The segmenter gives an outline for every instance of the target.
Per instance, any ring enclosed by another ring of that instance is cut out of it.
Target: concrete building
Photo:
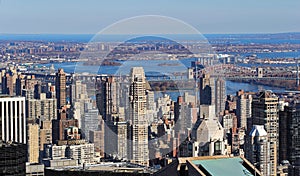
[[[278,102],[278,98],[273,92],[269,91],[262,91],[253,98],[252,103],[252,125],[263,125],[265,130],[268,134],[268,141],[270,144],[270,169],[271,167],[270,175],[276,175],[277,167],[278,156],[279,146],[279,117]]]
[[[26,108],[27,116],[28,120],[32,120],[35,121],[38,119],[43,121],[46,120],[50,121],[53,119],[57,119],[57,103],[56,99],[48,98],[46,98],[46,94],[45,93],[41,93],[39,99],[30,99],[26,101]]]
[[[279,138],[280,136],[279,145],[279,157],[280,161],[287,160],[291,163],[290,164],[294,165],[297,159],[300,155],[300,141],[299,143],[300,135],[300,128],[299,124],[300,120],[300,103],[293,103],[288,106],[284,107],[284,111],[280,112],[279,123]]]
[[[216,108],[215,112],[217,116],[218,115],[223,112],[224,112],[225,108],[226,94],[226,81],[222,78],[218,78],[216,79],[215,80],[215,110]]]
[[[118,114],[118,108],[120,100],[119,99],[119,84],[116,79],[115,77],[102,77],[100,81],[98,83],[99,86],[98,87],[97,98],[98,96],[99,101],[97,101],[99,111],[102,116],[104,120],[109,121],[114,121],[114,116]]]
[[[26,144],[26,117],[25,102],[25,98],[23,97],[18,97],[0,96],[0,110],[1,108],[0,117],[0,138],[4,141],[11,141]]]
[[[95,131],[89,131],[90,141],[92,143],[94,143],[95,151],[96,155],[98,153],[100,157],[104,157],[105,153],[105,147],[104,138],[105,140],[104,131],[104,125],[103,123],[105,122],[100,122],[103,124],[99,130]]]
[[[71,145],[66,148],[66,157],[72,159],[78,160],[79,165],[80,164],[87,163],[93,163],[94,155],[94,144],[90,143],[91,144],[86,143],[86,144],[75,145]]]
[[[130,136],[131,136],[130,153],[131,162],[142,165],[149,166],[149,160],[148,137],[148,126],[149,122],[146,118],[147,103],[146,94],[146,80],[144,70],[142,67],[132,67],[130,75],[131,79],[130,90],[129,94],[130,100],[130,107],[131,129]]]
[[[269,176],[271,171],[270,158],[270,144],[268,141],[268,135],[266,131],[265,130],[263,125],[254,125],[246,140],[246,146],[245,155],[248,160],[265,176]]]
[[[37,124],[28,124],[28,139],[27,143],[28,161],[26,162],[33,163],[38,163],[39,161],[39,125]]]
[[[225,113],[222,117],[222,125],[224,129],[225,134],[226,133],[230,133],[230,132],[235,125],[234,123],[236,119],[236,117],[234,113],[230,113],[227,111],[225,111]]]
[[[52,142],[52,122],[50,121],[44,120],[46,121],[41,121],[41,123],[39,133],[39,147],[40,151],[43,151],[44,149],[44,144],[51,144]]]
[[[210,78],[210,75],[208,74],[204,74],[200,79],[200,105],[214,105],[215,103],[215,83],[214,79]]]
[[[74,140],[72,141],[66,141],[61,143],[63,144],[55,145],[46,145],[47,149],[47,150],[51,151],[48,153],[51,154],[47,157],[51,159],[51,160],[64,159],[64,158],[77,160],[77,164],[89,163],[93,163],[94,161],[94,144],[88,143],[86,143],[82,140]]]
[[[25,169],[26,159],[26,146],[27,145],[18,143],[12,142],[14,143],[8,142],[9,143],[2,142],[0,139],[0,175],[2,175],[7,176],[5,175],[14,176],[24,176],[26,168]]]
[[[81,120],[81,128],[83,135],[83,139],[84,137],[87,141],[91,141],[89,134],[89,131],[97,131],[99,126],[100,120],[100,118],[98,114],[98,109],[96,109],[92,107],[87,107],[84,113],[84,116]],[[91,106],[91,103],[87,103],[90,104]]]
[[[74,101],[75,103],[79,98],[80,100],[80,95],[82,94],[86,94],[86,84],[84,84],[80,81],[82,80],[73,80],[73,81],[70,87],[71,87],[70,89],[71,93],[70,91],[70,97],[71,105],[74,105]]]
[[[209,74],[204,74],[200,79],[200,105],[214,105],[215,111],[216,116],[225,110],[226,93],[226,89],[225,80],[221,78],[216,78],[218,79],[212,78],[211,78]]]
[[[242,128],[246,129],[247,127],[247,119],[251,118],[252,100],[252,95],[248,93],[246,93],[242,90],[241,90],[237,92],[237,98],[236,109],[236,113],[238,120],[238,128]]]
[[[225,146],[224,131],[222,126],[214,115],[212,115],[208,117],[204,117],[203,119],[198,119],[193,129],[192,137],[195,141],[199,143],[199,151],[198,156],[208,156],[219,155],[223,155],[227,153]]]
[[[58,118],[52,120],[52,143],[55,144],[60,140],[65,140],[65,129],[72,126],[77,127],[78,127],[78,120],[74,119],[70,119],[67,117],[67,113],[65,108],[64,108],[62,109],[61,109],[58,115]]]
[[[2,85],[1,83],[2,89],[2,94],[10,95],[11,96],[15,95],[15,85],[17,77],[17,76],[16,72],[15,72],[11,70],[9,71],[7,71],[2,77]]]
[[[65,74],[63,69],[60,68],[56,74],[56,82],[55,86],[56,90],[57,106],[58,109],[65,105],[66,105],[66,74]]]
[[[128,155],[129,151],[128,145],[130,145],[128,138],[129,133],[128,132],[129,128],[128,124],[129,116],[130,115],[126,116],[127,109],[122,106],[128,104],[128,92],[125,85],[122,86],[126,88],[123,90],[120,89],[121,84],[117,81],[121,78],[113,77],[102,77],[97,84],[98,88],[97,95],[97,104],[99,111],[103,118],[106,125],[103,127],[105,135],[104,136],[104,149],[106,157],[112,157],[117,158],[122,160],[129,159]]]
[[[63,162],[65,163],[58,163],[62,165],[64,164],[64,167],[56,167],[46,168],[45,171],[45,176],[52,176],[56,175],[63,176],[77,175],[84,176],[98,176],[102,175],[117,176],[150,176],[155,171],[146,168],[144,167],[138,166],[131,163],[119,162],[109,162],[101,164],[88,164],[77,166],[67,166],[67,161]],[[52,161],[52,165],[57,164],[53,162]]]
[[[26,176],[42,176],[46,175],[44,174],[44,170],[45,168],[43,164],[34,164],[26,163]]]

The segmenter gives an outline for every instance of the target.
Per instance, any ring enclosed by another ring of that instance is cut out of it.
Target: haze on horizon
[[[203,0],[191,0],[187,2],[176,0],[172,1],[162,0],[145,1],[143,0],[128,0],[124,1],[114,0],[67,0],[63,1],[55,0],[42,1],[30,0],[2,0],[0,3],[0,34],[95,34],[107,26],[126,18],[144,15],[161,15],[179,19],[191,25],[204,34],[215,34],[252,33],[272,33],[295,32],[300,32],[300,25],[299,21],[300,17],[300,0],[290,0],[286,1],[280,0],[266,0],[262,1],[258,0],[245,1],[235,0],[213,0],[209,1]]]

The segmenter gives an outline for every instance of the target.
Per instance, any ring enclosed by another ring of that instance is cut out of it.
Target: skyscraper
[[[250,118],[251,118],[251,111],[252,99],[252,95],[244,92],[245,91],[241,90],[237,92],[237,97],[238,97],[236,105],[236,113],[238,120],[238,127],[241,128],[247,128],[247,119]]]
[[[39,125],[37,124],[28,124],[28,139],[27,143],[28,161],[30,163],[38,163],[39,161]]]
[[[98,115],[98,110],[93,108],[86,108],[85,112],[84,113],[84,117],[80,120],[82,120],[81,124],[81,128],[83,133],[83,136],[86,140],[91,141],[89,135],[89,131],[94,131],[98,130],[99,122],[100,124],[100,119]],[[87,103],[90,104],[92,103]]]
[[[39,99],[32,99],[26,100],[26,112],[28,120],[34,120],[38,119],[43,120],[47,120],[51,121],[53,119],[57,119],[57,103],[56,99],[48,98],[46,98],[46,94],[45,93],[41,93],[39,97]]]
[[[56,74],[56,92],[57,104],[57,108],[61,108],[62,106],[66,105],[66,74],[65,74],[63,69],[61,67]]]
[[[215,79],[215,106],[216,110],[215,111],[216,115],[217,115],[224,111],[225,109],[226,93],[226,81],[222,78],[219,78]]]
[[[279,125],[280,142],[279,147],[279,156],[280,162],[283,160],[287,160],[293,165],[295,164],[297,159],[300,155],[300,124],[299,126],[300,118],[300,103],[293,103],[288,106],[285,107],[283,112],[280,112]]]
[[[119,78],[110,76],[108,77],[102,77],[97,83],[97,106],[101,115],[105,122],[104,131],[105,143],[104,141],[105,152],[106,156],[112,156],[116,157],[120,159],[128,159],[128,147],[127,149],[128,143],[128,123],[125,119],[125,107],[120,107],[120,103],[121,99],[119,98],[120,96],[125,103],[126,99],[128,105],[128,94],[122,94],[121,96],[120,84],[118,81]]]
[[[262,125],[254,125],[248,136],[246,140],[246,157],[255,167],[259,169],[264,176],[269,176],[270,174],[270,146],[268,140],[268,135],[266,131],[264,130],[264,126]]]
[[[1,139],[6,142],[11,141],[26,144],[26,124],[25,103],[25,97],[15,97],[4,96],[0,97],[0,110],[1,108],[0,115],[0,139]]]
[[[215,103],[215,96],[214,98],[215,92],[215,84],[213,79],[211,79],[209,74],[204,74],[200,79],[200,105],[214,105]]]
[[[279,129],[279,125],[278,120],[279,122],[278,98],[273,92],[269,91],[261,91],[254,99],[253,97],[252,106],[252,125],[263,125],[265,129],[268,134],[268,141],[270,144],[270,169],[271,167],[270,175],[276,175],[277,167],[278,154],[279,144],[278,139]]]
[[[132,162],[135,163],[148,166],[149,163],[148,136],[148,120],[144,117],[146,117],[147,104],[146,93],[146,82],[144,70],[142,67],[133,67],[130,74],[131,80],[129,96],[130,102],[130,107],[131,127],[132,131],[131,132],[131,144],[130,146],[131,150]]]
[[[103,117],[104,119],[109,121],[113,121],[113,116],[115,116],[118,112],[118,107],[119,103],[118,94],[119,85],[115,77],[102,77],[101,81],[99,83],[98,93],[97,95],[100,100],[100,101],[97,102],[100,113]]]
[[[8,142],[6,143],[0,140],[0,175],[19,176],[23,176],[27,173],[25,173],[26,164],[25,166],[26,160],[26,146],[27,145],[18,143],[12,142],[14,143]]]
[[[221,78],[211,78],[209,74],[203,74],[203,75],[200,79],[200,105],[215,105],[215,114],[217,115],[224,111],[225,109],[226,93],[225,84],[225,80]]]

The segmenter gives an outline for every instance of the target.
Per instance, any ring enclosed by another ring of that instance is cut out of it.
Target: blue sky
[[[300,32],[300,0],[184,0],[106,0],[108,1],[100,0],[0,0],[0,33],[36,34],[41,33],[71,34],[86,33],[94,34],[109,25],[123,19],[139,15],[162,15],[180,19],[193,26],[201,32],[206,34],[211,33],[268,33],[291,32]]]

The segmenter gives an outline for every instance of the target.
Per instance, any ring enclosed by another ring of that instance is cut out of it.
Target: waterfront
[[[147,61],[126,61],[126,66],[119,70],[125,70],[129,71],[129,66],[141,66],[145,68],[146,73],[150,71],[150,72],[155,70],[160,73],[159,70],[163,70],[163,72],[169,72],[169,73],[177,71],[187,71],[183,69],[187,69],[189,62],[194,58],[191,58],[180,61],[167,61],[173,63],[182,63],[185,65],[175,66],[159,66],[160,63],[167,62],[163,60]],[[53,63],[55,69],[62,68],[68,73],[88,73],[111,74],[115,74],[119,68],[118,66],[101,66],[103,67],[95,66],[85,66],[79,63],[66,62],[68,63]],[[271,90],[274,92],[284,92],[285,89],[272,86],[259,85],[247,83],[228,81],[226,81],[226,94],[236,95],[235,93],[242,88],[246,91],[256,92],[260,90]],[[166,93],[171,96],[174,101],[176,98],[181,93],[174,91],[169,91]],[[46,64],[42,66],[50,67],[53,64]],[[157,93],[157,97],[161,92]]]

